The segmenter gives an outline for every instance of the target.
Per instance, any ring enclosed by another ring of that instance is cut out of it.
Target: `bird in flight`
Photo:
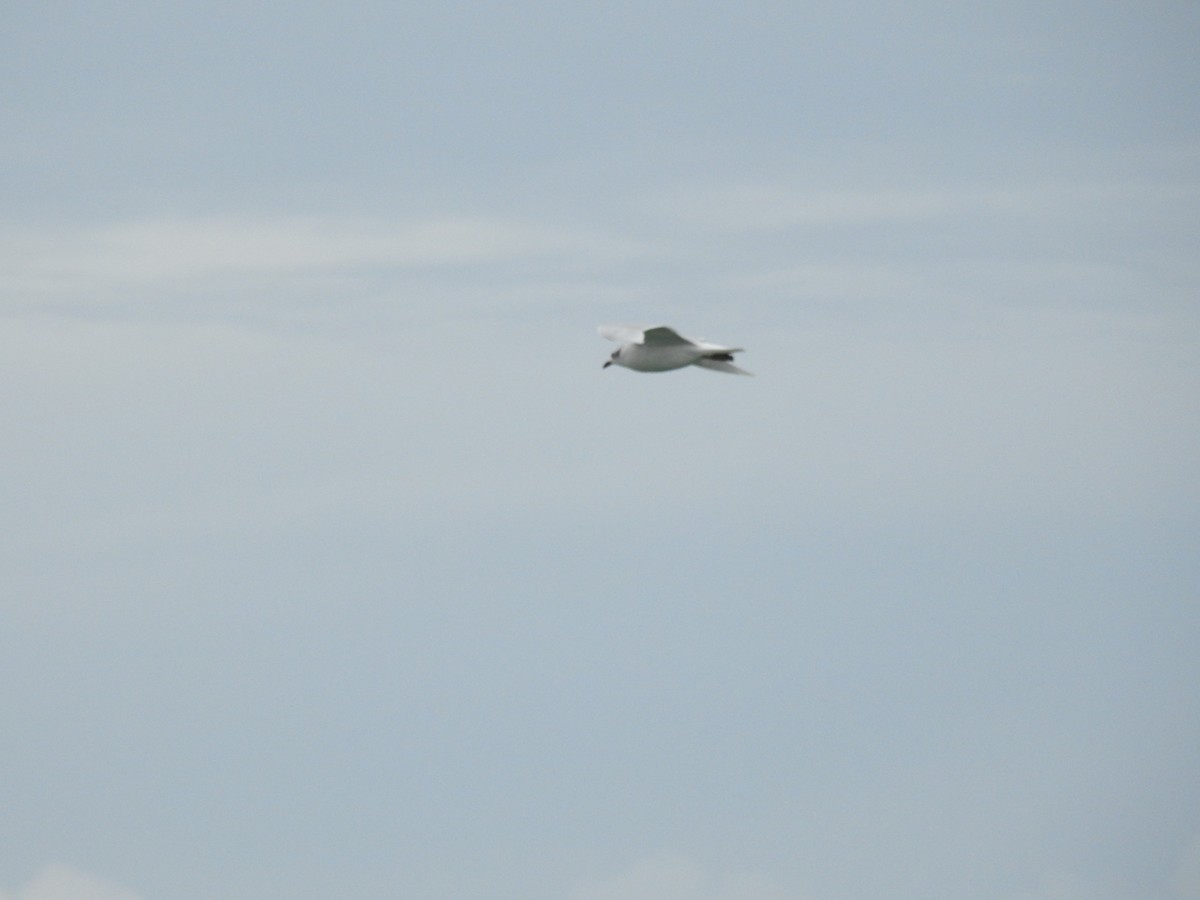
[[[667,325],[645,328],[617,325],[599,327],[599,334],[621,345],[604,364],[602,369],[614,364],[642,372],[657,372],[673,370],[692,365],[732,374],[748,375],[752,374],[732,364],[733,354],[742,350],[683,337]]]

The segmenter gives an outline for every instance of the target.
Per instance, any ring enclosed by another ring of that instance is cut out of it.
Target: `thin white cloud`
[[[11,229],[0,236],[0,300],[230,276],[257,276],[294,273],[304,274],[378,268],[393,269],[499,264],[507,261],[558,257],[585,263],[627,255],[633,248],[618,240],[592,233],[517,220],[476,216],[449,217],[412,222],[314,216],[302,217],[151,219],[72,229]]]
[[[694,185],[654,193],[637,202],[638,207],[648,214],[695,227],[723,231],[766,230],[808,226],[833,226],[932,222],[982,216],[1073,215],[1092,208],[1117,209],[1194,205],[1200,192],[1196,183],[1114,182],[1025,183],[1009,186],[948,185],[910,189],[839,189],[819,188],[784,180]]]
[[[670,194],[653,199],[646,205],[663,216],[682,219],[694,225],[726,230],[771,229],[808,225],[863,224],[875,222],[932,219],[979,208],[1002,208],[1013,203],[1012,196],[996,191],[955,192],[951,191],[838,191],[797,189],[775,184],[737,184],[706,188],[690,188],[676,195]]]
[[[14,892],[0,891],[0,900],[142,900],[139,894],[100,877],[58,864],[45,867],[26,884]]]

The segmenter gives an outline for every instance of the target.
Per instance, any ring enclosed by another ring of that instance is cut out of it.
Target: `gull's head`
[[[602,369],[606,368],[612,365],[617,362],[621,351],[618,349],[611,354],[611,358],[603,364]]]

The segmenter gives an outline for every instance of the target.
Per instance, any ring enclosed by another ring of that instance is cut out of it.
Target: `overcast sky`
[[[1200,9],[1194,2],[1046,2],[238,3],[10,3],[0,16],[0,735],[1,900],[463,900],[1198,900],[1200,893]],[[612,349],[595,331],[605,322],[659,324],[740,348],[753,380],[692,369],[653,375],[600,367]]]

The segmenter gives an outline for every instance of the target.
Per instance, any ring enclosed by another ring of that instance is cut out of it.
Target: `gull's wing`
[[[694,345],[694,343],[680,335],[672,329],[666,326],[658,326],[653,328],[647,329],[643,332],[643,343],[648,346],[667,346]]]
[[[716,344],[701,339],[691,342],[697,346],[707,351],[726,353],[744,352],[744,348],[728,347]]]
[[[752,374],[728,362],[705,357],[695,361],[694,365],[713,370],[733,374],[751,376]]]
[[[603,337],[616,342],[630,344],[639,344],[652,347],[689,346],[699,347],[707,351],[727,353],[741,352],[742,348],[732,348],[706,341],[689,339],[667,326],[644,327],[623,325],[606,325],[599,328],[599,332]]]
[[[685,338],[667,326],[645,327],[622,325],[606,325],[599,328],[599,333],[605,338],[621,343],[641,344],[648,346],[686,346],[696,344]],[[721,350],[725,349],[713,345],[713,349]]]
[[[642,343],[645,329],[638,327],[622,325],[605,325],[598,328],[600,335],[609,340],[621,343]]]

